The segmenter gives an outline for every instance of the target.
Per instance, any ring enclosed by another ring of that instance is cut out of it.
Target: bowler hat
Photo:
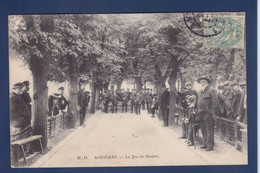
[[[15,83],[13,86],[13,89],[17,89],[22,88],[23,84],[22,86],[22,83],[18,82],[19,83]]]
[[[58,90],[60,90],[64,91],[64,87],[59,87]]]
[[[24,86],[29,86],[29,81],[23,81],[22,84]]]
[[[210,79],[204,76],[199,78],[198,77],[197,82],[200,83],[201,81],[202,80],[206,80],[210,85]]]

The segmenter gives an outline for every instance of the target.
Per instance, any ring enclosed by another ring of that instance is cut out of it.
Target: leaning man
[[[200,117],[201,123],[201,129],[203,137],[203,144],[202,149],[206,149],[206,151],[210,151],[213,150],[214,146],[214,124],[215,124],[214,120],[216,117],[216,111],[218,103],[217,93],[215,89],[214,88],[210,86],[210,80],[206,77],[202,77],[197,80],[197,82],[201,84],[202,89],[199,93],[198,96],[197,113]]]

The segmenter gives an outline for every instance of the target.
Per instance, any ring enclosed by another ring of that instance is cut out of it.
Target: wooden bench
[[[43,154],[43,150],[42,143],[41,138],[42,140],[42,135],[34,135],[36,136],[31,136],[27,138],[22,139],[11,143],[11,147],[14,149],[13,152],[18,152],[13,154],[16,156],[17,156],[17,158],[14,158],[14,165],[16,166],[18,164],[18,156],[19,148],[21,148],[23,156],[25,163],[26,164],[28,164],[25,153],[24,149],[24,145],[32,142],[38,140],[40,145],[41,154]]]

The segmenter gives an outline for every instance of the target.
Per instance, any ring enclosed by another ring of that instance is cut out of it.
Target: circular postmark
[[[220,21],[211,14],[197,13],[183,13],[183,17],[186,27],[194,34],[203,37],[211,37],[219,35],[222,31],[223,29],[220,24],[219,26]],[[207,32],[204,31],[207,30]]]

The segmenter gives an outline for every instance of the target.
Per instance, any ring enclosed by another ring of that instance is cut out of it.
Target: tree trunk
[[[169,114],[169,124],[173,124],[174,126],[175,114],[175,105],[177,96],[176,95],[176,84],[177,74],[177,70],[174,70],[170,73],[168,82],[170,87],[170,102],[169,109],[170,107]],[[176,67],[175,69],[177,69]]]
[[[69,117],[68,122],[68,127],[70,128],[74,128],[78,126],[79,126],[79,116],[77,108],[78,103],[77,102],[78,97],[77,99],[78,80],[78,76],[76,75],[70,75],[68,82],[69,94],[69,100],[68,113]]]
[[[136,83],[136,87],[137,91],[141,91],[143,85],[141,79],[138,77],[136,77],[135,80]]]
[[[162,85],[166,82],[164,81],[165,82],[160,81],[156,81],[155,83],[156,93],[158,97],[158,102],[160,103],[161,101],[162,91],[163,93],[162,89]],[[161,109],[159,109],[158,113],[158,117],[161,121],[163,119]]]
[[[232,69],[235,58],[235,48],[233,48],[231,49],[230,58],[227,64],[226,69],[225,78],[224,76],[225,80],[229,80],[231,72],[232,72]]]
[[[42,135],[42,143],[44,151],[46,150],[48,141],[47,128],[48,105],[48,89],[47,85],[48,75],[49,63],[45,61],[38,59],[37,58],[37,63],[34,63],[34,67],[31,67],[32,74],[33,78],[33,87],[34,93],[36,97],[33,101],[34,108],[33,109],[34,122],[33,125],[33,134],[36,135]]]
[[[33,134],[36,135],[42,135],[42,142],[43,150],[46,151],[48,141],[47,128],[48,103],[48,89],[47,84],[48,78],[48,74],[50,67],[49,59],[51,55],[50,55],[48,51],[47,53],[44,46],[38,46],[40,45],[34,43],[34,40],[30,40],[39,50],[43,56],[46,56],[43,58],[39,58],[35,56],[30,57],[29,66],[32,73],[33,79],[33,87],[34,93],[33,104],[34,106],[32,110],[32,114],[34,122],[33,123]],[[41,31],[50,33],[54,32],[54,20],[52,16],[44,16],[40,17],[40,19],[41,23],[40,24]],[[34,20],[34,17],[29,15],[25,15],[24,17],[26,24],[26,30],[29,31],[34,31],[36,28]],[[35,52],[29,52],[33,54]]]
[[[123,81],[123,79],[122,79],[116,83],[117,88],[116,91],[119,91],[121,88]]]
[[[96,85],[97,84],[93,83],[91,85],[91,91],[90,106],[90,113],[93,114],[95,113],[95,105],[96,91]]]
[[[179,75],[181,83],[181,89],[185,88],[185,82],[186,82],[182,75],[182,74],[179,68]]]
[[[95,109],[98,110],[99,109],[100,101],[100,89],[98,86],[96,89],[96,94],[95,103],[96,101],[95,105]]]
[[[219,63],[217,60],[213,67],[212,71],[211,86],[214,87],[215,87],[217,78],[218,67]]]

